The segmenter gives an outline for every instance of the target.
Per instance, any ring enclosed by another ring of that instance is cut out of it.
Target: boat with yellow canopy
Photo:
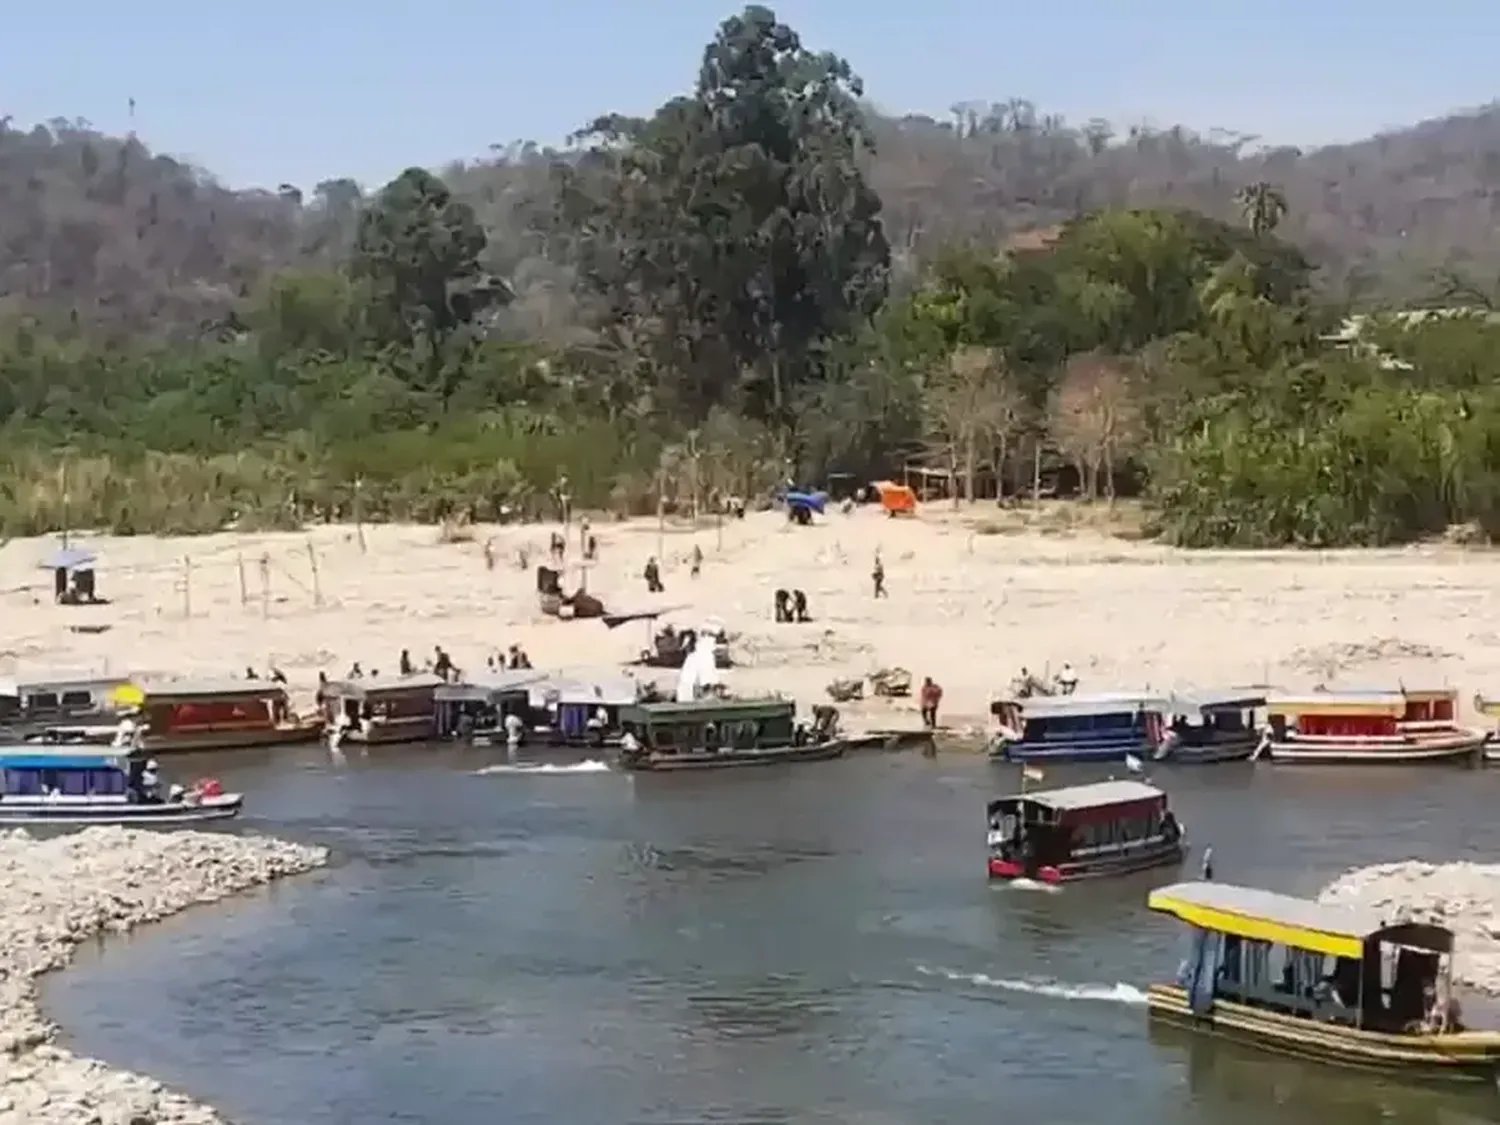
[[[1149,908],[1178,918],[1192,928],[1192,946],[1175,982],[1150,986],[1147,1009],[1153,1019],[1245,1042],[1288,1055],[1418,1079],[1490,1084],[1500,1090],[1500,1032],[1466,1030],[1452,986],[1453,933],[1439,925],[1389,922],[1373,911],[1339,906],[1215,882],[1176,883],[1150,893]]]

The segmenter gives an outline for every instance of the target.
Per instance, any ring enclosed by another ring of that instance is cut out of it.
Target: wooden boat
[[[322,711],[326,730],[338,730],[339,741],[370,745],[403,743],[433,739],[436,734],[435,690],[446,681],[430,672],[392,678],[360,678],[329,682],[322,687]]]
[[[148,763],[148,752],[140,749],[121,749],[83,745],[42,745],[24,744],[0,749],[0,824],[87,825],[91,824],[178,825],[233,818],[242,810],[243,796],[223,792],[216,780],[200,781],[191,791],[174,788],[168,800],[149,799],[141,785]]]
[[[1147,992],[1149,1017],[1307,1059],[1417,1079],[1500,1085],[1500,1032],[1463,1030],[1452,994],[1453,932],[1438,925],[1387,922],[1377,912],[1330,905],[1249,888],[1201,880],[1160,888],[1147,897],[1151,909],[1177,917],[1192,928],[1192,947],[1174,983],[1152,985]]]
[[[72,676],[11,681],[0,686],[0,729],[9,738],[58,742],[90,742],[107,743],[112,737],[119,719],[119,705],[115,692],[130,681],[122,677],[94,677]]]
[[[1175,694],[1171,697],[1169,721],[1153,756],[1156,760],[1181,764],[1199,764],[1249,760],[1261,738],[1256,713],[1267,704],[1265,693],[1231,691],[1199,691]]]
[[[599,747],[618,744],[621,731],[621,712],[640,700],[640,685],[624,676],[595,680],[548,677],[531,688],[531,695],[540,702],[534,717],[536,739],[552,746]]]
[[[1493,721],[1494,725],[1486,734],[1482,758],[1487,762],[1500,762],[1500,700],[1489,700],[1481,693],[1474,697],[1474,706],[1477,713]]]
[[[1479,758],[1485,741],[1484,732],[1456,724],[1457,691],[1452,689],[1416,690],[1400,688],[1393,690],[1316,691],[1304,696],[1270,698],[1267,703],[1268,730],[1254,756],[1265,756],[1278,763],[1369,764],[1392,763],[1473,762]]]
[[[546,673],[528,669],[509,671],[492,671],[461,682],[439,684],[434,690],[435,730],[438,737],[485,741],[500,735],[505,717],[511,714],[520,715],[529,731],[536,724],[531,690],[546,681]]]
[[[619,763],[628,770],[669,771],[746,767],[833,759],[843,755],[849,744],[837,734],[837,711],[830,707],[819,708],[819,723],[809,730],[797,723],[794,702],[778,698],[752,699],[712,699],[689,702],[641,703],[621,710],[623,736]]]
[[[145,724],[139,738],[141,747],[155,754],[209,750],[260,748],[316,741],[322,731],[322,718],[302,719],[292,714],[285,686],[270,680],[228,680],[214,681],[164,681],[133,684],[134,694]]]
[[[1128,756],[1151,757],[1160,742],[1168,703],[1163,697],[1140,693],[1116,692],[1003,699],[992,704],[991,710],[1002,726],[991,747],[991,758],[1014,762],[1122,761]]]
[[[990,878],[1009,880],[1024,878],[1052,885],[1090,878],[1124,874],[1180,863],[1186,854],[1184,831],[1169,808],[1166,793],[1150,785],[1134,780],[1116,780],[1064,788],[1031,791],[993,800],[988,804],[988,867]]]

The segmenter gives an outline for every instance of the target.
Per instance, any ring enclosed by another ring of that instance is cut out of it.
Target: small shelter
[[[98,603],[95,576],[96,553],[86,548],[64,546],[54,551],[39,564],[40,568],[52,571],[54,575],[54,597],[58,604],[73,605]]]
[[[883,510],[891,517],[899,515],[916,515],[917,499],[914,491],[910,486],[887,480],[875,482],[874,487]]]

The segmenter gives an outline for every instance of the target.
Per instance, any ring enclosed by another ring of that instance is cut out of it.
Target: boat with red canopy
[[[1268,730],[1255,755],[1283,763],[1364,764],[1392,763],[1474,762],[1480,755],[1486,739],[1485,732],[1457,724],[1457,689],[1400,689],[1316,691],[1300,696],[1271,697],[1267,702]]]
[[[1027,879],[1053,885],[1088,878],[1125,874],[1180,863],[1187,852],[1183,829],[1169,808],[1166,792],[1136,780],[1113,780],[1064,788],[1031,791],[993,800],[988,804],[988,867],[990,878],[1008,880]]]
[[[284,685],[270,680],[247,679],[243,680],[139,682],[126,689],[123,701],[132,705],[142,721],[139,731],[134,717],[123,720],[116,740],[131,743],[154,753],[270,747],[316,741],[323,727],[322,717],[304,718],[293,713]]]

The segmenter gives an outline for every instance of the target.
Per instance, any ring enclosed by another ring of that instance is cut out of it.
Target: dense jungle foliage
[[[1432,124],[1371,143],[1424,169],[1380,196],[1360,148],[1244,153],[1246,139],[1068,126],[1022,102],[956,106],[953,124],[873,115],[847,62],[809,49],[766,8],[752,7],[723,23],[705,50],[694,88],[645,119],[601,116],[558,153],[521,146],[440,174],[412,168],[369,197],[347,180],[273,193],[231,192],[189,167],[72,122],[0,135],[0,536],[72,525],[141,533],[284,525],[361,510],[367,518],[432,519],[546,509],[561,490],[577,505],[639,511],[764,492],[786,477],[885,476],[914,458],[945,471],[961,494],[997,479],[1006,497],[1030,494],[1038,471],[1096,498],[1141,491],[1164,538],[1191,546],[1395,543],[1463,526],[1500,533],[1500,290],[1472,280],[1499,262],[1500,134],[1493,112],[1443,123],[1466,139],[1462,222],[1431,204],[1453,143]]]

